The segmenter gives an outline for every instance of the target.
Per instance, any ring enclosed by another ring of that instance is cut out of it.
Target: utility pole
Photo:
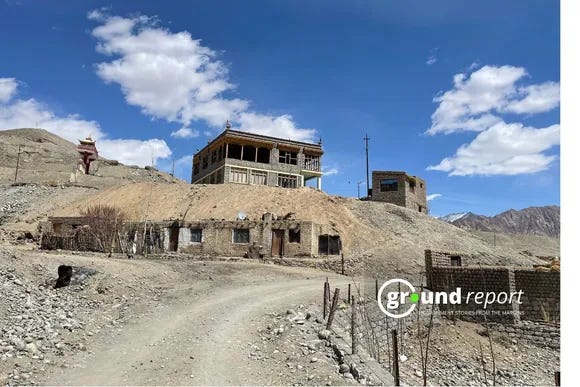
[[[21,153],[22,145],[19,145],[17,157],[17,161],[15,173],[14,179],[14,183],[18,182],[17,181],[18,172],[19,168],[19,162]]]
[[[369,150],[368,146],[370,138],[369,139],[368,134],[365,134],[364,140],[365,140],[366,161],[366,181],[367,191],[365,197],[369,195],[370,188],[369,183]]]

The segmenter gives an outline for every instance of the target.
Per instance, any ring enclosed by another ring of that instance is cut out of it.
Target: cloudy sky
[[[239,130],[304,141],[323,141],[325,173],[322,186],[329,193],[352,196],[364,191],[365,165],[363,136],[370,135],[370,169],[403,170],[427,180],[432,215],[467,211],[489,214],[536,205],[559,204],[560,103],[559,44],[559,5],[557,1],[356,1],[198,1],[171,3],[155,1],[83,2],[4,0],[0,3],[0,129],[41,126],[71,141],[92,134],[103,156],[130,164],[151,165],[169,171],[175,159],[177,175],[187,180],[191,172],[190,155],[220,133],[227,119]]]

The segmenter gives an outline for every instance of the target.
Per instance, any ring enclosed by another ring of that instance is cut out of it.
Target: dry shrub
[[[105,252],[113,250],[115,239],[118,238],[118,232],[121,230],[126,219],[126,215],[117,207],[110,205],[102,204],[90,205],[79,213],[86,219],[86,223],[89,231],[96,240],[101,251]]]

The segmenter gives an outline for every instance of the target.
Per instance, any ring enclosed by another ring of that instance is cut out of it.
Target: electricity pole
[[[14,183],[18,182],[17,181],[18,172],[19,168],[19,162],[21,153],[22,145],[19,145],[17,157],[16,170],[15,169]]]
[[[365,197],[369,195],[370,188],[369,183],[369,150],[368,146],[370,138],[369,139],[368,134],[365,134],[364,140],[365,140],[366,161],[366,183],[367,189]]]

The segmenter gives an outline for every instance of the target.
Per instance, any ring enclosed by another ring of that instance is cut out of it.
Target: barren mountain
[[[506,233],[519,234],[543,235],[553,237],[559,237],[560,233],[560,206],[544,206],[542,207],[530,207],[518,211],[512,209],[491,217],[470,213],[457,217],[451,217],[448,221],[452,224],[464,229],[482,231]]]

